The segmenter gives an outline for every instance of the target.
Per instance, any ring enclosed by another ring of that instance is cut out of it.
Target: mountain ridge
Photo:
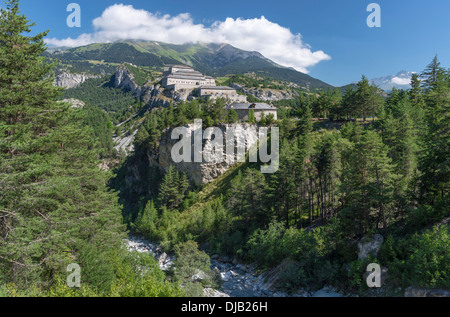
[[[280,65],[265,57],[260,52],[242,50],[225,43],[218,44],[214,43],[184,44],[180,45],[157,42],[151,42],[126,40],[109,43],[98,43],[74,48],[54,50],[45,54],[48,59],[57,59],[65,66],[75,66],[88,73],[92,69],[98,69],[93,74],[97,74],[99,70],[104,68],[104,72],[112,72],[106,67],[127,62],[137,66],[161,69],[165,64],[180,63],[188,65],[207,75],[215,77],[252,72],[279,80],[289,81],[305,88],[309,86],[311,90],[318,89],[332,89],[336,87],[288,67]]]

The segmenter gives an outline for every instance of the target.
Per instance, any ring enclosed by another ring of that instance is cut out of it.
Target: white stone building
[[[176,90],[185,89],[190,89],[199,88],[202,86],[215,86],[216,84],[214,78],[209,76],[205,76],[201,73],[196,71],[189,66],[181,65],[166,65],[163,74],[162,85],[164,88]]]

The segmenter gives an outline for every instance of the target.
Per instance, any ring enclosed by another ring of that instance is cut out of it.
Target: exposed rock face
[[[287,99],[294,99],[299,94],[293,90],[293,92],[289,91],[269,89],[251,88],[243,86],[236,84],[232,84],[231,87],[236,89],[246,94],[247,95],[251,95],[260,100],[265,101],[275,101]]]
[[[370,239],[365,238],[361,240],[358,244],[358,257],[359,259],[363,259],[367,258],[370,254],[377,255],[378,251],[382,244],[384,240],[383,236],[379,235],[380,234],[376,234],[372,236],[374,237],[368,238]]]
[[[115,146],[114,148],[119,152],[122,151],[126,153],[133,152],[134,148],[133,142],[138,131],[138,129],[136,129],[133,133],[129,134],[125,134],[117,137],[114,137],[113,139]]]
[[[77,99],[72,98],[68,99],[65,99],[60,102],[69,103],[73,105],[71,107],[74,109],[84,108],[85,104],[83,101]]]
[[[142,91],[140,97],[143,102],[143,103],[147,104],[148,103],[155,97],[162,94],[163,90],[160,86],[159,84],[155,84],[155,85],[148,83],[142,87]]]
[[[141,98],[142,102],[148,105],[152,108],[159,107],[168,107],[173,100],[170,98],[164,95],[164,88],[163,88],[158,84],[152,84],[148,83],[142,87],[142,90],[140,98]]]
[[[194,99],[194,98],[193,94],[195,89],[194,88],[192,89],[186,89],[172,90],[169,92],[170,96],[168,96],[174,100],[174,101],[179,102],[189,100],[189,101]]]
[[[123,88],[127,90],[131,91],[136,98],[140,98],[142,102],[152,107],[168,107],[173,100],[178,101],[184,101],[188,99],[192,92],[192,90],[187,91],[183,90],[174,94],[175,93],[171,93],[168,97],[164,95],[164,88],[162,88],[160,84],[147,83],[141,87],[134,81],[134,76],[126,66],[122,65],[116,69],[115,80],[115,88]]]
[[[157,107],[169,107],[172,100],[169,98],[162,95],[158,96],[152,97],[151,102],[150,100],[149,104],[152,108]]]
[[[109,171],[110,170],[115,166],[119,165],[120,163],[120,161],[118,160],[103,160],[98,166],[101,170],[105,171]]]
[[[205,297],[219,298],[223,298],[230,297],[229,295],[224,293],[217,290],[215,290],[211,288],[206,288],[205,287],[204,292]]]
[[[170,270],[174,265],[175,258],[169,255],[162,251],[162,248],[159,244],[151,243],[142,239],[134,238],[129,240],[124,241],[127,245],[127,249],[130,251],[136,251],[140,253],[148,253],[155,257],[156,261],[157,260],[161,270],[166,271]]]
[[[233,166],[236,159],[235,153],[228,158],[224,147],[223,162],[217,163],[212,163],[206,162],[204,158],[202,163],[196,163],[192,157],[191,162],[185,162],[175,163],[172,159],[171,151],[173,147],[180,140],[171,140],[171,134],[172,130],[166,130],[162,135],[159,149],[147,153],[150,164],[159,167],[164,170],[168,170],[172,164],[179,172],[186,172],[189,179],[198,186],[212,181],[224,173]],[[243,132],[248,137],[242,138],[237,138],[235,145],[235,151],[237,147],[243,147],[247,150],[257,143],[258,140],[257,135],[247,134],[254,125],[246,124],[242,124]],[[223,134],[223,144],[226,145],[227,129],[235,125],[224,125],[219,127]],[[211,151],[213,146],[211,142],[203,141],[203,152]],[[194,134],[194,124],[185,126],[192,137]],[[193,144],[193,140],[191,143],[191,152],[194,153]]]
[[[98,78],[98,76],[82,73],[84,74],[74,74],[67,72],[63,72],[55,76],[55,78],[54,85],[58,87],[62,87],[66,89],[75,88],[86,81],[88,79],[94,78]]]
[[[142,89],[134,80],[134,76],[131,72],[125,65],[121,65],[116,69],[115,80],[115,87],[118,88],[124,88],[132,92],[136,98],[140,97],[141,95]]]

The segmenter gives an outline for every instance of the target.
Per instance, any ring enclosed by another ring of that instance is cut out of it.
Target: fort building
[[[214,78],[209,76],[205,76],[201,73],[188,66],[184,65],[166,65],[163,74],[162,85],[164,88],[176,90],[184,89],[188,89],[199,88],[202,86],[215,86],[216,84]]]
[[[229,111],[234,109],[237,113],[240,121],[248,121],[250,109],[254,111],[256,121],[260,121],[263,113],[266,117],[270,114],[274,115],[274,120],[277,120],[277,108],[271,105],[264,103],[236,103],[229,105],[225,108]]]

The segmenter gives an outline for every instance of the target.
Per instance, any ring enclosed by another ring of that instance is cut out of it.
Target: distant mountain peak
[[[396,75],[390,75],[373,79],[369,81],[385,91],[388,92],[392,91],[393,87],[406,90],[412,88],[410,87],[411,77],[415,72],[408,71],[404,70],[400,70]]]

